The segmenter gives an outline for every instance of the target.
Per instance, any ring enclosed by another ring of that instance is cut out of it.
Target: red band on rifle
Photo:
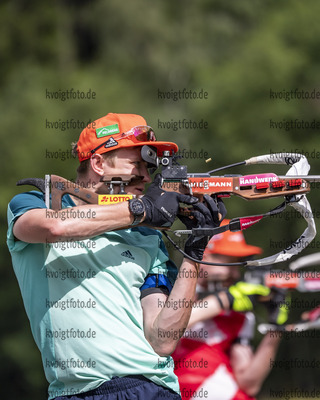
[[[242,230],[246,229],[250,227],[254,224],[260,221],[263,217],[264,216],[253,216],[255,217],[240,218],[240,226],[241,230]]]

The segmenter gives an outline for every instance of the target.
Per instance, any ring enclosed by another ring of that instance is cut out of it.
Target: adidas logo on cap
[[[118,143],[112,136],[106,143],[104,146],[106,148],[108,148],[118,145]]]

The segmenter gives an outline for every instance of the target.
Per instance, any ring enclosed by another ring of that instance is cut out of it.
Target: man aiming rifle
[[[188,218],[187,228],[203,227],[216,228],[226,213],[222,201],[205,196],[203,204],[191,195],[163,191],[157,176],[143,196],[145,185],[152,182],[147,167],[155,167],[146,155],[156,153],[161,156],[165,150],[173,155],[179,149],[175,143],[156,141],[154,133],[141,116],[129,114],[109,114],[96,121],[82,131],[75,149],[80,162],[77,179],[78,184],[93,194],[125,193],[137,197],[111,205],[87,204],[75,196],[63,196],[62,209],[58,211],[46,207],[44,195],[37,191],[19,194],[12,199],[8,208],[8,245],[35,341],[41,352],[44,371],[49,384],[49,399],[61,400],[72,399],[101,400],[132,399],[180,399],[179,388],[170,357],[180,338],[165,334],[174,331],[183,332],[189,320],[196,287],[198,264],[184,258],[176,278],[176,268],[170,261],[159,231],[147,227],[170,227],[175,220],[181,203],[192,205],[192,218]],[[185,247],[185,253],[201,261],[208,238],[190,236]],[[106,182],[105,176],[114,177],[116,182],[125,174],[133,177],[125,186]],[[179,301],[179,309],[166,306]]]
[[[193,308],[188,327],[173,354],[175,365],[175,371],[179,379],[182,398],[184,400],[205,398],[209,400],[250,400],[258,393],[266,377],[270,371],[270,361],[275,358],[280,339],[271,335],[269,331],[262,340],[254,353],[252,349],[250,342],[254,334],[255,318],[252,312],[254,303],[258,297],[265,300],[268,307],[270,321],[274,324],[283,324],[287,319],[287,311],[279,306],[284,297],[270,298],[271,289],[263,285],[239,281],[240,277],[240,269],[235,266],[212,266],[201,264],[200,274],[198,282],[197,298],[200,305]],[[261,248],[247,244],[242,233],[229,231],[215,236],[210,240],[204,254],[203,261],[217,263],[233,263],[240,262],[262,252]],[[223,224],[230,222],[224,219]]]

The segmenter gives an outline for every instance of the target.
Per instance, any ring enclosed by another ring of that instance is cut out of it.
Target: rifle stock
[[[304,194],[310,192],[310,187],[309,183],[306,179],[288,178],[280,178],[273,174],[257,174],[252,178],[253,175],[229,177],[202,177],[188,176],[187,179],[172,180],[168,179],[163,179],[162,188],[167,191],[173,191],[185,194],[191,194],[197,197],[201,200],[205,194],[213,196],[226,197],[233,195],[249,200],[253,200]],[[35,186],[41,190],[49,190],[51,197],[51,208],[58,211],[62,206],[62,197],[67,194],[75,197],[83,201],[88,204],[110,204],[108,201],[104,202],[101,199],[107,195],[99,194],[65,178],[55,175],[46,175],[47,180],[45,184],[42,179],[36,178],[24,179],[18,182],[17,185],[25,185],[27,184]],[[124,187],[128,184],[139,178],[132,175],[122,175],[117,177],[109,176],[103,177],[103,181],[108,185],[110,194],[114,194],[114,186],[119,186],[118,194],[125,195]],[[120,201],[124,201],[124,197],[118,197]]]
[[[201,200],[205,194],[212,196],[227,197],[234,195],[249,200],[253,200],[296,195],[308,193],[310,190],[309,182],[305,179],[297,178],[280,178],[273,174],[258,174],[254,175],[227,177],[195,176],[189,173],[187,179],[163,179],[162,188],[167,191],[173,191],[185,194],[191,194],[197,197]],[[107,195],[99,194],[74,182],[57,175],[46,175],[46,184],[43,179],[36,178],[24,179],[17,182],[17,185],[25,185],[27,184],[35,186],[42,191],[49,191],[51,198],[51,208],[58,211],[62,206],[62,197],[67,194],[75,197],[83,201],[88,204],[110,204],[110,202],[101,200]],[[124,195],[126,194],[124,190],[125,186],[140,178],[132,175],[122,175],[117,177],[109,176],[104,176],[102,180],[109,186],[109,193],[113,195],[115,186],[120,187],[117,194]],[[118,197],[121,202],[127,197]],[[115,197],[113,203],[117,202]]]

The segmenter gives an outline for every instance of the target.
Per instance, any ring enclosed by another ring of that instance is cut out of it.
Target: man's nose
[[[146,183],[150,183],[152,180],[150,176],[149,172],[146,165],[144,164],[142,164],[140,168],[140,172],[139,170],[141,176],[143,176],[143,182]]]

